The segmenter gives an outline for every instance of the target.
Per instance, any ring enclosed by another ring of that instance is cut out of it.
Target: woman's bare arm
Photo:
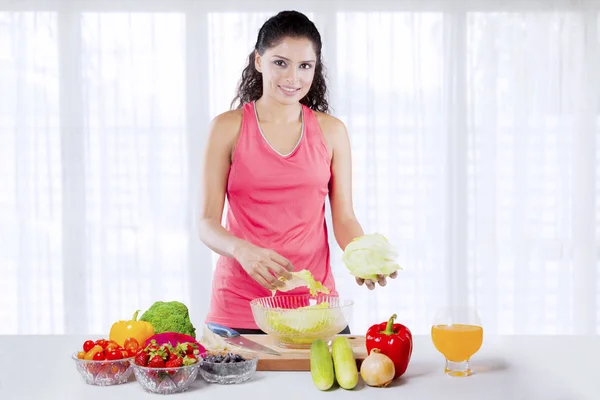
[[[326,143],[331,155],[331,167],[332,175],[330,183],[330,191],[329,195],[331,207],[334,233],[337,242],[342,251],[354,238],[364,235],[363,230],[354,213],[352,197],[352,173],[351,150],[347,131],[343,122],[336,118],[324,113],[317,113],[317,117],[325,138]]]
[[[248,243],[233,235],[224,228],[221,224],[226,193],[226,189],[231,163],[231,156],[241,124],[242,117],[240,111],[231,111],[220,115],[213,120],[210,126],[207,144],[205,149],[202,176],[202,188],[199,207],[198,224],[199,235],[202,242],[212,250],[221,255],[234,258],[240,247]]]
[[[329,115],[320,114],[320,123],[326,139],[327,144],[332,153],[332,176],[330,186],[330,200],[334,233],[337,243],[343,251],[353,239],[364,235],[363,229],[355,216],[352,197],[352,164],[351,147],[346,127],[343,122]],[[357,283],[361,285],[365,283],[369,289],[375,289],[375,282],[356,278]],[[378,281],[381,286],[385,286],[387,282],[385,276],[380,275]],[[395,273],[389,276],[395,278]]]

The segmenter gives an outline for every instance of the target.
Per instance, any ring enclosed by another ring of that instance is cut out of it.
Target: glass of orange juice
[[[431,331],[432,340],[435,347],[446,359],[445,374],[452,376],[470,376],[472,373],[470,367],[470,358],[479,350],[482,345],[483,339],[483,328],[479,317],[477,313],[473,308],[467,307],[451,307],[441,309],[436,316]]]

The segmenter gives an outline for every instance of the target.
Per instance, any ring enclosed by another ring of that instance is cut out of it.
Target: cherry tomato
[[[128,358],[129,356],[129,354],[127,350],[120,350],[123,356],[123,358]]]
[[[84,342],[83,347],[83,351],[86,352],[87,352],[93,348],[95,344],[95,342],[91,340],[88,340]]]
[[[137,353],[131,349],[127,349],[126,352],[128,353],[128,357],[135,357]]]
[[[135,338],[131,337],[126,339],[123,346],[127,351],[132,350],[135,354],[139,348],[139,343]]]
[[[107,352],[106,359],[109,360],[118,360],[123,358],[123,355],[120,351],[116,350],[112,350],[114,351]]]
[[[104,349],[106,349],[107,345],[108,345],[108,341],[104,339],[100,339],[96,341],[95,344],[100,346]]]
[[[96,353],[95,353],[93,357],[93,360],[105,360],[106,358],[105,353],[104,351],[100,351]]]
[[[121,347],[116,343],[110,343],[106,346],[105,350],[109,352],[116,350],[117,350]]]

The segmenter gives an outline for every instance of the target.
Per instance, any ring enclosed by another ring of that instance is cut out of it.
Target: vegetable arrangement
[[[82,351],[78,351],[77,358],[87,360],[103,361],[106,360],[119,360],[132,357],[135,355],[139,347],[139,344],[135,338],[128,338],[122,346],[113,340],[99,339],[95,341],[87,340],[82,344]]]
[[[405,326],[396,322],[396,313],[387,321],[371,326],[365,335],[367,356],[362,362],[359,370],[351,343],[346,336],[336,336],[331,343],[331,350],[324,340],[311,338],[311,333],[321,333],[331,328],[336,333],[339,309],[330,307],[326,301],[318,304],[298,308],[299,312],[273,313],[268,314],[269,323],[280,333],[289,334],[294,341],[310,344],[310,373],[315,387],[322,391],[330,390],[337,383],[342,389],[351,390],[356,387],[360,377],[368,387],[387,387],[392,381],[405,373],[411,359],[413,344],[411,331]],[[111,327],[108,339],[87,340],[77,354],[78,358],[88,360],[115,360],[131,358],[135,365],[145,367],[166,368],[158,372],[168,377],[175,373],[175,368],[206,362],[217,364],[234,364],[245,361],[244,357],[227,349],[219,342],[221,352],[209,351],[196,340],[196,330],[191,321],[187,305],[177,301],[163,302],[158,300],[138,318],[139,310],[134,313],[132,319],[116,321]],[[365,279],[377,280],[379,275],[388,275],[402,268],[396,263],[397,252],[382,234],[372,234],[358,237],[347,246],[343,255],[343,262],[352,275]],[[312,297],[322,293],[329,294],[329,290],[314,278],[309,270],[292,272],[292,279],[279,278],[286,284],[277,291],[287,292],[300,287],[307,287]],[[301,311],[306,308],[316,309],[308,314]]]
[[[311,375],[313,382],[318,389],[324,391],[330,389],[333,385],[335,381],[344,389],[349,390],[353,389],[358,383],[358,371],[352,348],[347,338],[343,336],[338,336],[333,340],[331,354],[326,343],[321,339],[317,339],[312,343],[310,351],[310,363]]]
[[[109,361],[135,357],[140,349],[146,348],[151,341],[156,341],[159,346],[169,342],[173,347],[180,343],[191,343],[198,348],[203,350],[202,346],[194,339],[195,329],[190,321],[187,307],[182,303],[174,301],[172,302],[156,302],[138,319],[139,310],[135,312],[131,320],[120,320],[112,324],[108,339],[86,340],[77,354],[78,359],[102,361]]]
[[[168,394],[186,391],[197,376],[207,351],[195,338],[195,329],[190,320],[187,307],[181,302],[156,302],[138,319],[139,311],[135,311],[131,320],[119,320],[111,325],[109,337],[96,340],[86,340],[72,356],[77,370],[87,384],[101,386],[109,386],[127,383],[132,373],[144,390],[153,393]],[[241,362],[238,356],[233,358],[235,364]],[[222,361],[227,364],[232,359],[226,357]]]
[[[328,346],[321,338],[312,342],[310,353],[310,370],[313,383],[319,390],[326,391],[332,388],[336,382],[342,389],[351,390],[357,386],[359,374],[366,385],[374,387],[386,387],[395,379],[401,376],[406,372],[412,353],[413,344],[411,332],[406,326],[394,322],[396,318],[395,313],[388,321],[373,325],[367,330],[366,343],[367,357],[362,361],[359,372],[351,344],[345,336],[338,336],[333,340],[330,351]]]

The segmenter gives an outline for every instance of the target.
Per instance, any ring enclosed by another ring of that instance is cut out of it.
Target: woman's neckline
[[[288,157],[292,155],[296,150],[300,144],[304,136],[305,132],[305,125],[304,108],[301,104],[301,133],[299,138],[296,144],[292,150],[288,153],[284,154],[278,151],[269,141],[263,131],[261,127],[258,115],[256,104],[256,99],[253,104],[254,113],[258,129],[262,137],[265,142],[274,152],[283,157]]]

